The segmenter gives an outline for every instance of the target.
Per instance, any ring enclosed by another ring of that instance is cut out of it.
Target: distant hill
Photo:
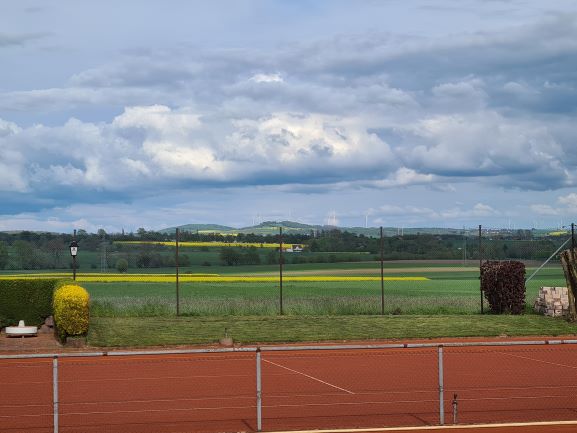
[[[380,236],[380,227],[338,227],[322,225],[312,225],[289,221],[283,221],[266,221],[254,226],[250,226],[241,228],[236,228],[214,224],[188,224],[177,227],[182,231],[197,232],[213,232],[223,234],[236,234],[240,233],[247,234],[272,235],[278,234],[280,226],[283,228],[283,233],[305,234],[336,229],[360,235],[371,237],[376,237]],[[383,227],[383,232],[384,236],[408,235],[421,234],[463,234],[463,229],[445,228],[409,228]],[[161,233],[168,234],[174,234],[176,227],[172,227],[164,229],[158,231]]]

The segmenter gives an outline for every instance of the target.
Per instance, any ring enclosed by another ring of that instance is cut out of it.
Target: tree
[[[220,254],[220,260],[228,266],[232,266],[237,265],[241,262],[241,255],[235,248],[229,247],[222,247]]]
[[[269,264],[277,264],[279,263],[278,259],[279,253],[278,249],[276,249],[268,252],[266,258],[266,263]]]
[[[13,243],[13,248],[15,252],[17,259],[17,265],[19,269],[32,269],[32,264],[34,252],[33,246],[30,242],[22,240],[18,240]]]
[[[122,258],[121,258],[116,261],[116,266],[115,264],[116,269],[119,273],[123,273],[127,272],[128,268],[128,262],[126,259]]]
[[[7,246],[6,245],[3,241],[0,241],[0,269],[4,269],[8,264],[9,259]]]
[[[243,264],[252,265],[257,265],[261,264],[261,260],[256,247],[252,246],[246,250],[242,259]]]

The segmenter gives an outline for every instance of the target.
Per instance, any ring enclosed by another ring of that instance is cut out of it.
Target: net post
[[[59,433],[59,396],[58,381],[59,383],[58,374],[58,358],[54,356],[52,364],[52,373],[53,403],[53,433]]]
[[[256,392],[257,424],[257,430],[258,432],[262,431],[262,389],[261,366],[261,353],[260,348],[257,348],[256,353]]]
[[[438,373],[439,405],[439,425],[445,425],[444,406],[444,382],[443,359],[443,347],[441,344],[438,348]]]

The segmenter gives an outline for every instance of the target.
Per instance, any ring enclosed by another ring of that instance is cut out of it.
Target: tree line
[[[385,260],[420,259],[431,259],[476,260],[480,257],[493,260],[514,259],[544,260],[565,240],[558,237],[533,237],[530,231],[521,231],[506,235],[496,235],[482,238],[482,251],[479,253],[478,240],[475,236],[418,234],[384,237],[382,243],[382,255]],[[103,229],[94,234],[78,229],[76,237],[81,253],[78,258],[82,267],[95,269],[100,267],[103,250],[107,252],[107,267],[115,268],[119,259],[126,260],[126,267],[143,268],[172,267],[176,265],[173,248],[161,245],[147,244],[115,244],[115,241],[173,241],[175,236],[139,228],[136,233],[106,233]],[[73,238],[72,234],[43,233],[23,231],[10,233],[0,231],[0,269],[58,269],[71,268],[69,245]],[[287,263],[333,262],[342,261],[379,260],[381,253],[381,239],[334,229],[307,233],[291,233],[283,235],[282,240],[285,245],[296,244],[305,244],[305,252],[284,257]],[[239,265],[277,264],[279,259],[278,249],[240,248],[226,247],[219,249],[219,263],[232,266]],[[235,236],[216,233],[201,233],[182,231],[180,235],[180,241],[225,242],[232,244],[245,242],[256,243],[280,243],[280,234],[239,234]],[[183,249],[179,257],[179,265],[184,267],[192,265],[191,254],[209,251],[207,247]],[[205,260],[204,265],[216,264]],[[121,268],[125,267],[122,261]]]

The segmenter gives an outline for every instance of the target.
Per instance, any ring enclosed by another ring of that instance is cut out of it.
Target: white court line
[[[505,352],[494,352],[492,353],[497,353],[507,355],[509,356],[541,363],[562,367],[573,369],[577,369],[577,366],[575,366],[563,364],[547,361],[537,359],[529,357],[518,355],[513,354]]]
[[[265,359],[263,361],[281,368],[285,369],[294,373],[299,374],[318,382],[326,385],[353,395],[355,394],[355,393],[347,389],[339,387],[335,385],[310,375],[304,373],[284,366]]]
[[[313,430],[289,431],[277,431],[274,433],[360,433],[383,432],[396,432],[431,431],[459,430],[476,429],[507,428],[541,426],[554,426],[577,425],[577,421],[558,421],[556,422],[544,422],[522,423],[481,424],[465,425],[433,426],[411,427],[388,427],[382,428],[348,429]]]

